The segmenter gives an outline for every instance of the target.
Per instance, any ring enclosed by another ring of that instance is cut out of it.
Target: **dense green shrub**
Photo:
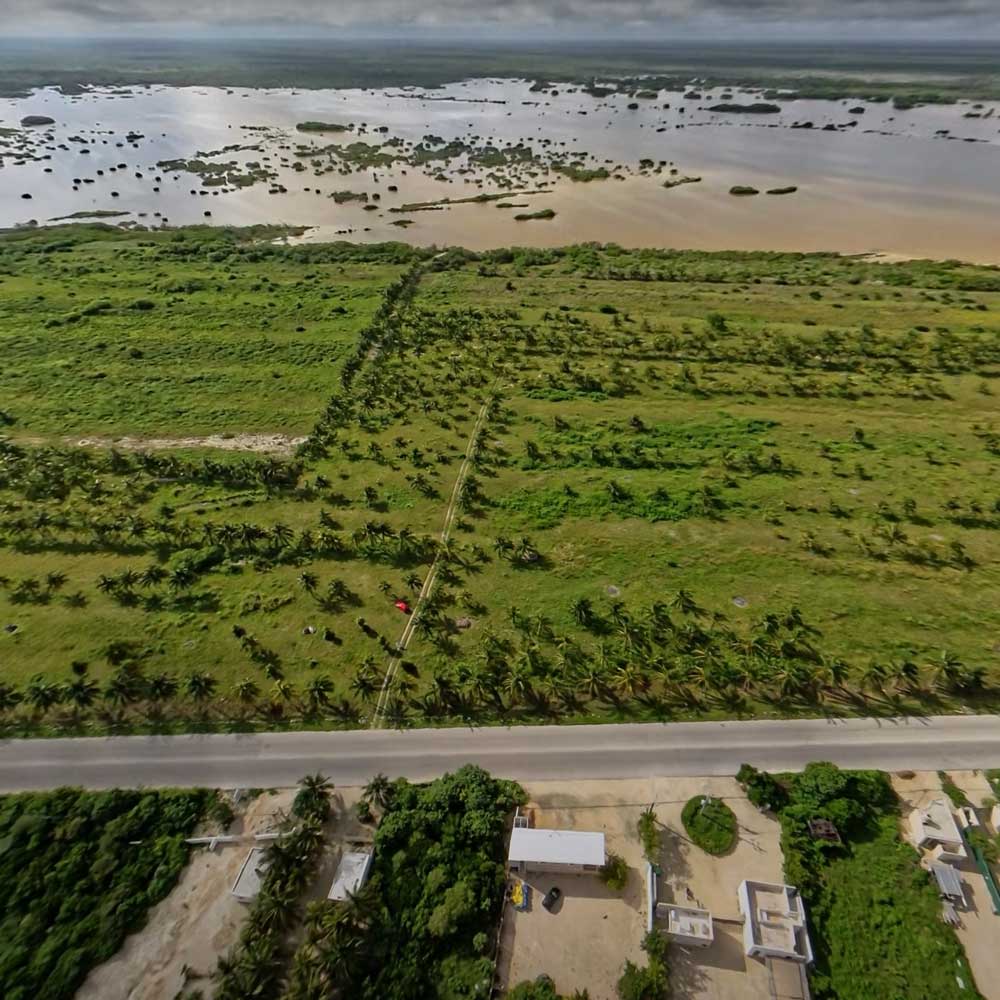
[[[778,812],[787,801],[787,793],[784,787],[774,776],[767,772],[761,771],[748,764],[742,764],[735,778],[744,789],[750,802],[759,809]]]
[[[52,792],[2,796],[0,802],[0,994],[6,1000],[70,1000],[91,968],[113,956],[128,933],[140,927],[149,908],[168,894],[188,859],[188,847],[183,843],[205,811],[212,795],[204,791],[170,791],[148,792],[121,790],[94,793],[66,787]]]
[[[732,850],[738,838],[738,826],[735,814],[721,799],[697,794],[686,803],[682,812],[682,822],[688,835],[696,845],[712,855],[723,855]]]
[[[666,996],[668,985],[668,969],[666,959],[667,944],[665,938],[654,930],[645,936],[642,947],[648,956],[647,966],[639,966],[629,960],[626,964],[617,984],[617,989],[620,1000],[659,1000]]]
[[[940,920],[940,900],[914,850],[901,840],[897,799],[885,774],[873,771],[842,771],[830,763],[813,763],[802,774],[785,776],[790,798],[780,813],[786,881],[798,887],[805,899],[815,960],[810,982],[816,1000],[870,1000],[904,996],[909,1000],[956,1000],[978,996],[964,952],[952,929]],[[812,837],[807,826],[810,818],[830,819],[838,828],[840,845]]]
[[[306,919],[311,931],[295,958],[288,1000],[302,1000],[317,995],[345,996],[357,1000],[467,1000],[482,996],[492,977],[491,947],[504,892],[504,848],[507,818],[524,796],[517,784],[494,779],[477,767],[469,766],[424,786],[395,781],[376,834],[372,877],[355,904],[338,910],[322,904]],[[352,962],[344,962],[345,951],[350,951]],[[316,982],[327,992],[315,994]]]
[[[610,853],[599,875],[604,885],[615,891],[622,891],[627,883],[629,870],[625,860],[619,855]]]
[[[656,814],[650,806],[640,816],[637,822],[637,831],[642,844],[645,857],[649,862],[654,864],[658,863],[661,848],[660,833]]]
[[[542,975],[531,981],[526,981],[516,985],[507,994],[507,1000],[590,1000],[588,991],[576,991],[571,998],[565,998],[558,994],[554,983],[548,976]]]

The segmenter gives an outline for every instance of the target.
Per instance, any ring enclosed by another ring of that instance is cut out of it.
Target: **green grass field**
[[[1,452],[0,628],[0,704],[11,728],[367,723],[405,618],[393,602],[414,603],[436,551],[439,574],[384,707],[391,724],[956,710],[995,705],[999,491],[996,480],[1000,270],[949,263],[884,263],[822,255],[626,251],[615,247],[435,254],[406,247],[272,246],[273,233],[193,230],[151,235],[90,227],[15,236],[0,242],[0,333],[7,362],[0,373],[6,440]],[[164,438],[274,434],[310,436],[293,457],[161,449]],[[486,410],[449,544],[435,543],[479,411]],[[78,437],[125,437],[154,440],[155,452],[72,447]]]

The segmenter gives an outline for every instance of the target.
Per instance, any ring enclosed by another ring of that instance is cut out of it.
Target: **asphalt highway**
[[[678,775],[701,776],[734,774],[743,761],[770,770],[795,770],[814,760],[829,760],[841,766],[923,770],[1000,767],[1000,718],[984,715],[896,719],[804,720],[459,729],[387,730],[12,740],[0,741],[0,791],[43,789],[73,784],[96,789],[120,786],[278,787],[291,785],[304,774],[319,771],[341,785],[364,784],[377,772],[424,781],[473,761],[498,776],[527,781],[596,778],[627,778]]]

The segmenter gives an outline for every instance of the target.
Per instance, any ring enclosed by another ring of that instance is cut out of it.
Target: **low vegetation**
[[[716,254],[595,247],[438,253],[399,246],[272,245],[273,232],[122,233],[97,226],[10,235],[0,241],[0,335],[9,362],[0,372],[0,656],[0,724],[13,733],[369,725],[374,713],[391,725],[946,711],[995,707],[998,681],[988,639],[1000,625],[995,601],[1000,503],[994,485],[998,432],[987,415],[1000,363],[994,316],[1000,297],[997,270],[952,263],[877,263],[825,254]],[[416,615],[412,639],[385,695],[384,672],[409,615]],[[448,543],[438,537],[465,456],[469,455]],[[435,557],[437,582],[415,607]],[[68,300],[73,275],[87,303]]]
[[[626,862],[621,856],[613,853],[608,855],[600,874],[601,881],[609,888],[615,891],[623,891],[627,883],[629,870]]]
[[[738,826],[735,814],[721,799],[700,795],[692,798],[686,803],[682,812],[682,822],[687,834],[695,845],[712,855],[723,855],[729,853],[734,847],[738,839]]]
[[[927,872],[919,866],[916,852],[901,840],[899,806],[886,774],[870,771],[841,771],[830,763],[813,763],[801,774],[782,777],[789,799],[780,812],[786,880],[800,889],[806,904],[816,963],[809,980],[817,1000],[861,1000],[902,995],[918,1000],[945,1000],[977,996],[966,957],[953,929],[941,921],[941,902]],[[819,818],[833,822],[840,837],[839,844],[811,836],[808,821]]]
[[[184,841],[209,808],[214,793],[198,791],[128,791],[88,792],[66,787],[53,792],[0,796],[0,879],[4,888],[0,905],[0,994],[7,1000],[70,1000],[93,967],[111,958],[129,933],[141,928],[149,908],[169,894],[189,857]]]
[[[668,994],[667,938],[657,931],[652,931],[645,936],[642,947],[647,956],[646,965],[639,965],[628,960],[617,983],[618,1000],[663,1000]]]

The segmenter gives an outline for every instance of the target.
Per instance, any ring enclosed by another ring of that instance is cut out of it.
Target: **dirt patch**
[[[198,437],[156,438],[122,437],[113,439],[95,437],[74,439],[70,442],[77,447],[103,447],[129,451],[150,451],[195,448],[209,448],[227,451],[241,451],[281,455],[290,455],[296,447],[306,441],[306,437],[291,437],[279,434],[229,434]]]

